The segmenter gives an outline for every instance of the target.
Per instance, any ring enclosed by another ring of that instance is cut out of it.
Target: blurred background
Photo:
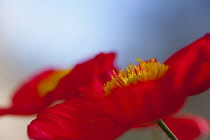
[[[117,52],[118,55],[116,63],[122,68],[126,67],[129,63],[136,63],[136,56],[144,60],[154,57],[162,62],[168,58],[173,53],[204,35],[210,31],[210,1],[206,0],[198,1],[194,0],[188,1],[175,0],[171,1],[145,0],[91,0],[87,1],[83,0],[59,0],[61,1],[53,0],[48,1],[38,0],[34,1],[22,0],[1,0],[0,3],[0,106],[8,106],[10,97],[14,91],[24,80],[35,72],[37,72],[47,67],[70,67],[100,52]],[[0,118],[0,140],[28,140],[26,133],[26,128],[29,123],[35,116],[26,117],[14,116],[4,116]],[[201,115],[210,119],[209,102],[210,96],[208,91],[201,95],[190,98],[182,111],[194,113]],[[119,140],[124,140],[128,139],[137,140],[141,138],[145,140],[152,140],[154,131],[143,130],[141,131],[131,131],[122,136]]]

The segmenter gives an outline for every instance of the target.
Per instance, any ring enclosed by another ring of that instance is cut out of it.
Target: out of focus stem
[[[178,139],[173,133],[167,126],[162,119],[160,119],[156,121],[157,124],[163,131],[171,140],[178,140]]]

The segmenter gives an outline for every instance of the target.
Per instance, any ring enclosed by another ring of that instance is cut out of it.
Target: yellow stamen
[[[107,82],[104,84],[104,88],[106,95],[110,94],[112,90],[118,87],[126,87],[132,84],[134,84],[138,82],[141,82],[151,80],[155,80],[160,78],[164,76],[168,69],[168,66],[165,65],[158,62],[156,62],[154,58],[150,59],[152,60],[147,62],[140,60],[142,59],[138,58],[137,59],[139,63],[138,65],[135,65],[131,63],[125,70],[120,70],[118,74],[117,75],[115,71],[113,71],[113,75],[111,76],[111,80]]]
[[[40,82],[37,87],[38,92],[41,98],[42,97],[44,96],[51,91],[53,91],[56,87],[61,79],[65,76],[70,72],[70,69],[66,70],[62,70],[53,72],[50,74],[45,78],[41,81]]]

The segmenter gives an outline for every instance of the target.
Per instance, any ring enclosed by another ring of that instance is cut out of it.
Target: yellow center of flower
[[[105,95],[106,95],[110,94],[113,89],[118,88],[126,87],[132,84],[134,84],[138,82],[141,82],[151,80],[155,80],[160,78],[164,76],[168,69],[168,66],[165,65],[155,61],[155,59],[153,58],[149,61],[143,61],[139,58],[137,58],[137,59],[139,63],[138,65],[135,65],[131,63],[125,70],[120,70],[118,74],[117,75],[115,71],[113,71],[113,75],[111,75],[111,80],[105,83],[104,85]]]
[[[51,91],[53,91],[56,87],[61,79],[65,76],[70,72],[70,69],[66,70],[62,70],[53,72],[47,76],[47,77],[40,81],[40,82],[37,87],[38,92],[41,98],[42,97],[44,96]]]

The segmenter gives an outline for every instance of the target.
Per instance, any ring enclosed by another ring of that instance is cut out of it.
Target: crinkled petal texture
[[[16,114],[23,115],[36,113],[50,105],[54,100],[51,97],[53,93],[46,93],[45,95],[41,95],[38,89],[39,82],[45,79],[56,71],[51,69],[42,72],[36,75],[23,84],[15,93],[12,99],[13,103],[12,103],[11,107],[10,107],[6,109],[1,108],[0,111],[0,115],[11,114]]]
[[[70,74],[69,74],[62,79],[58,85],[59,86],[55,89],[59,91],[60,92],[56,92],[60,95],[64,94],[64,96],[70,97],[75,96],[79,96],[81,95],[80,91],[82,90],[83,92],[83,96],[96,97],[101,97],[103,92],[103,85],[106,81],[110,80],[110,75],[112,71],[116,69],[113,63],[114,63],[115,55],[114,53],[110,53],[104,54],[106,53],[100,53],[94,58],[83,63],[76,65]]]
[[[171,130],[177,137],[180,140],[196,140],[201,137],[207,135],[210,131],[210,129],[209,122],[205,119],[201,117],[190,114],[180,115],[171,116],[164,120],[167,125]]]
[[[179,92],[181,91],[189,96],[191,95],[195,95],[201,93],[210,87],[210,72],[209,74],[210,68],[210,34],[206,34],[206,35],[184,48],[180,50],[169,58],[164,64],[169,65],[169,70],[167,74],[168,81],[173,84],[173,89],[174,89]]]
[[[31,139],[38,140],[100,140],[113,140],[122,134],[128,129],[131,128],[127,125],[124,125],[115,120],[103,112],[103,107],[100,106],[100,102],[97,100],[79,98],[81,99],[76,98],[60,104],[59,104],[47,109],[40,112],[35,120],[34,119],[28,127],[28,134]]]
[[[139,82],[130,86],[113,90],[111,94],[107,96],[107,110],[115,117],[119,120],[125,123],[126,122],[135,123],[133,124],[147,123],[163,117],[177,112],[183,105],[187,96],[191,95],[198,94],[209,88],[210,82],[210,75],[209,71],[210,61],[210,34],[207,35],[177,52],[168,59],[165,64],[169,66],[168,71],[165,76],[157,80],[151,81]]]

